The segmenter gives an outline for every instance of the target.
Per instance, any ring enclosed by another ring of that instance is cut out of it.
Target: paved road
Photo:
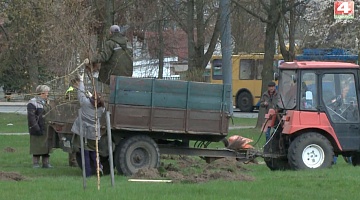
[[[256,118],[258,117],[258,113],[257,112],[249,113],[237,112],[235,112],[233,113],[234,117],[241,118]]]
[[[0,112],[3,113],[14,113],[25,114],[27,113],[26,106],[27,102],[0,102]]]
[[[240,110],[238,109],[234,109],[233,115],[235,116],[233,117],[244,118],[257,118],[258,116],[258,111],[255,110],[254,112],[240,112]]]

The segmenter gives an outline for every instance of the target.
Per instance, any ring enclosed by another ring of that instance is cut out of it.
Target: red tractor
[[[359,92],[360,85],[359,78],[359,65],[349,63],[331,62],[297,61],[299,62],[286,62],[279,66],[279,72],[273,74],[276,81],[278,79],[278,92],[280,96],[277,109],[269,111],[265,118],[268,125],[272,124],[272,129],[271,136],[264,146],[264,158],[267,165],[271,170],[300,169],[314,169],[331,167],[333,161],[334,155],[341,155],[352,158],[352,164],[355,166],[360,164],[360,143]]]

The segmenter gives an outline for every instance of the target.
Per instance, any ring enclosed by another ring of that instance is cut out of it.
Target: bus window
[[[242,59],[241,61],[240,59],[240,63],[239,78],[241,80],[251,80],[253,79],[253,75],[252,73],[254,70],[255,64],[255,60],[251,59]]]
[[[215,80],[222,80],[222,59],[214,59],[212,63],[212,79]]]
[[[256,76],[257,81],[258,80],[262,80],[262,76],[263,64],[263,60],[257,60]]]
[[[246,54],[232,55],[232,93],[234,105],[238,108],[242,107],[244,111],[251,111],[259,106],[259,101],[262,94],[262,71],[264,67],[264,53],[254,53],[252,54]],[[209,78],[211,83],[222,83],[222,60],[221,56],[215,55],[211,59],[210,64],[211,62],[210,74]],[[274,55],[274,61],[272,70],[277,71],[280,60],[282,60],[282,55]],[[246,95],[241,92],[246,91]]]

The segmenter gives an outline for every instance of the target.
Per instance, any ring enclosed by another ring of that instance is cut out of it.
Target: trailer
[[[110,83],[110,93],[107,99],[107,110],[111,113],[110,118],[112,141],[115,148],[114,155],[114,163],[119,174],[131,175],[141,168],[155,168],[160,166],[160,154],[200,156],[208,162],[218,158],[231,157],[241,161],[247,161],[262,155],[255,149],[232,149],[226,148],[230,113],[229,115],[231,92],[230,85],[204,83],[187,81],[124,77],[120,76],[112,76]],[[79,105],[76,100],[58,99],[51,103],[53,109],[48,116],[48,130],[58,138],[53,145],[67,152],[78,151],[72,147],[72,135],[71,131],[72,124],[77,116]],[[107,140],[105,117],[102,117],[101,128],[101,139],[99,143],[99,151],[103,165],[108,161]],[[211,149],[207,146],[212,142],[219,142],[224,141],[224,148]]]

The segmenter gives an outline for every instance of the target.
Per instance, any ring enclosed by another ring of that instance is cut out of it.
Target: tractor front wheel
[[[322,135],[318,133],[313,132],[309,132],[301,135],[294,139],[291,143],[288,150],[288,157],[289,163],[291,168],[296,170],[301,169],[309,169],[326,168],[331,167],[333,159],[334,154],[333,152],[333,148],[329,140]]]

